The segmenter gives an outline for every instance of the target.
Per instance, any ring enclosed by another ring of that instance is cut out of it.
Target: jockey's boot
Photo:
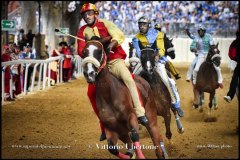
[[[180,117],[183,117],[184,115],[184,113],[180,106],[180,102],[175,103],[177,104],[173,104],[174,109],[175,109]]]
[[[100,137],[100,141],[102,141],[106,139],[106,135],[105,132],[102,132],[101,136]]]
[[[221,89],[223,89],[223,85],[224,84],[220,83],[218,84]]]
[[[232,100],[232,98],[230,96],[224,96],[224,100],[228,102],[229,104]]]
[[[175,75],[174,76],[176,80],[177,80],[181,78],[182,77],[178,74],[177,74]]]
[[[138,117],[138,121],[143,125],[146,126],[148,123],[148,118],[147,120],[146,116],[140,116],[142,117]]]
[[[176,110],[179,116],[182,117],[184,116],[184,113],[182,109],[180,108],[176,108]]]

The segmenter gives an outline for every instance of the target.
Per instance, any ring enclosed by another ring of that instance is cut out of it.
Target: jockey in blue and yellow
[[[179,73],[171,62],[170,60],[166,59],[167,61],[166,66],[167,64],[168,69],[167,67],[168,70],[175,78],[177,80],[181,78],[180,73]],[[158,22],[156,25],[155,23],[154,29],[155,29],[161,32],[161,26]],[[165,44],[165,39],[168,39],[166,33],[164,33],[164,42]],[[174,48],[170,48],[168,49],[172,49]],[[165,51],[165,55],[166,57],[166,53]],[[166,44],[165,45],[166,47]]]
[[[164,55],[165,51],[164,44],[164,33],[162,32],[157,31],[156,29],[150,28],[150,21],[144,16],[138,20],[138,23],[140,32],[132,39],[134,48],[135,48],[137,53],[138,57],[141,57],[141,51],[139,45],[140,42],[143,47],[150,46],[156,46],[156,50],[159,54],[160,59],[156,69],[157,72],[160,76],[163,82],[166,86],[170,94],[173,107],[177,112],[180,117],[184,117],[184,113],[180,106],[180,98],[176,88],[174,80],[168,77],[165,67],[166,62],[167,64],[167,60]]]

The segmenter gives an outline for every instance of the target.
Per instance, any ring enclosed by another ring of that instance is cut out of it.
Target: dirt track
[[[108,143],[105,141],[99,143],[100,130],[97,119],[94,112],[93,112],[86,94],[87,90],[87,85],[84,77],[66,84],[62,84],[51,88],[45,91],[40,91],[25,96],[21,96],[14,102],[8,103],[4,102],[2,105],[2,158],[91,158],[116,158],[109,153],[105,148],[98,149],[97,145],[102,147]],[[182,75],[182,78],[176,82],[179,89],[182,107],[185,112],[185,117],[180,119],[186,131],[182,134],[178,133],[173,114],[171,128],[173,134],[172,145],[167,142],[165,136],[165,130],[162,117],[158,117],[158,121],[164,138],[169,158],[201,158],[205,159],[228,158],[239,158],[239,137],[236,131],[239,117],[238,112],[238,103],[235,96],[233,102],[229,104],[223,100],[223,96],[227,93],[229,86],[232,74],[225,66],[222,70],[224,81],[224,89],[218,89],[216,95],[218,102],[218,110],[213,110],[213,114],[218,121],[209,123],[204,122],[207,112],[208,95],[206,95],[206,102],[204,106],[204,112],[200,113],[192,108],[192,103],[193,97],[191,84],[186,82],[185,79],[187,68],[176,66]],[[141,144],[147,146],[153,145],[144,127],[140,132]],[[143,149],[146,158],[156,158],[154,150],[150,149]]]

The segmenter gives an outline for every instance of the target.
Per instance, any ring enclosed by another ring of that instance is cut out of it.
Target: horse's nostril
[[[93,71],[92,70],[89,74],[89,76],[94,77],[95,76],[95,72]]]

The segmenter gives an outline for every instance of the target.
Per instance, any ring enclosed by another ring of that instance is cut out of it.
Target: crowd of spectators
[[[238,27],[238,14],[239,8],[238,1],[99,1],[95,3],[100,12],[99,13],[99,18],[105,18],[114,22],[117,26],[123,30],[126,35],[132,35],[138,32],[137,20],[144,15],[151,19],[153,25],[157,23],[161,24],[163,31],[167,32],[174,36],[183,35],[186,28],[190,28],[194,33],[196,31],[196,27],[199,23],[203,23],[206,27],[208,32],[214,34],[218,36],[226,37],[233,36],[236,31]]]

